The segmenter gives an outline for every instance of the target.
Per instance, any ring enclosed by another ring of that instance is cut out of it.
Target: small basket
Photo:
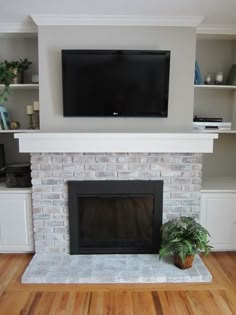
[[[31,181],[31,171],[30,164],[28,163],[10,163],[12,164],[7,164],[4,168],[4,172],[6,176],[6,186],[10,188],[25,188],[30,187],[32,186]]]

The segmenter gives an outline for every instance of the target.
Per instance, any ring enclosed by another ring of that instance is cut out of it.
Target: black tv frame
[[[168,117],[169,90],[170,64],[170,60],[171,50],[108,50],[86,49],[61,49],[62,61],[62,78],[63,100],[63,116],[66,117],[164,117],[164,118]],[[88,112],[84,113],[76,113],[76,111],[70,110],[67,105],[68,101],[68,96],[69,92],[67,88],[68,83],[65,78],[67,69],[66,68],[66,58],[70,55],[101,55],[118,56],[123,54],[130,55],[150,55],[165,56],[165,68],[164,87],[163,94],[165,95],[164,106],[162,106],[153,113],[145,111],[141,113],[134,113],[130,114],[118,112],[112,110],[109,114],[101,112],[100,113],[92,114]]]

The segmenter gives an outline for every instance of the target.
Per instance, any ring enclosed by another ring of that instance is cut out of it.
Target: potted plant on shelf
[[[29,67],[33,63],[26,58],[25,59],[21,59],[18,61],[5,61],[5,62],[7,66],[11,71],[11,72],[15,74],[14,78],[13,78],[11,83],[16,84],[21,83],[19,84],[24,83],[24,72],[29,69]]]
[[[0,88],[0,104],[4,103],[7,99],[10,92],[10,85],[15,76],[15,75],[8,66],[8,63],[5,61],[1,62],[0,63],[0,84],[3,84],[3,87]]]
[[[180,216],[180,217],[169,221],[163,224],[161,230],[161,247],[159,253],[160,258],[166,256],[173,255],[174,263],[178,268],[184,269],[192,267],[192,264],[194,259],[194,255],[203,252],[206,256],[212,248],[209,244],[209,238],[210,234],[203,226],[196,222],[194,218],[184,216]]]

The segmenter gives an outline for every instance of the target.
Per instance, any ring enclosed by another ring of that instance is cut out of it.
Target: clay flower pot
[[[183,263],[182,260],[179,255],[175,255],[174,254],[173,259],[175,266],[176,266],[181,269],[186,269],[191,268],[194,260],[194,255],[192,255],[186,256],[185,260]]]

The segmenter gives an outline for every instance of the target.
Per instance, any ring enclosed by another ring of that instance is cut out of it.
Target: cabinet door
[[[19,194],[5,193],[0,195],[0,252],[20,252],[31,251],[33,250],[32,231],[31,200],[31,194]]]
[[[236,200],[236,195],[232,193],[202,193],[201,208],[201,224],[208,229],[211,236],[210,242],[214,249],[215,250],[236,250],[235,236],[236,238],[236,208],[235,204]]]

